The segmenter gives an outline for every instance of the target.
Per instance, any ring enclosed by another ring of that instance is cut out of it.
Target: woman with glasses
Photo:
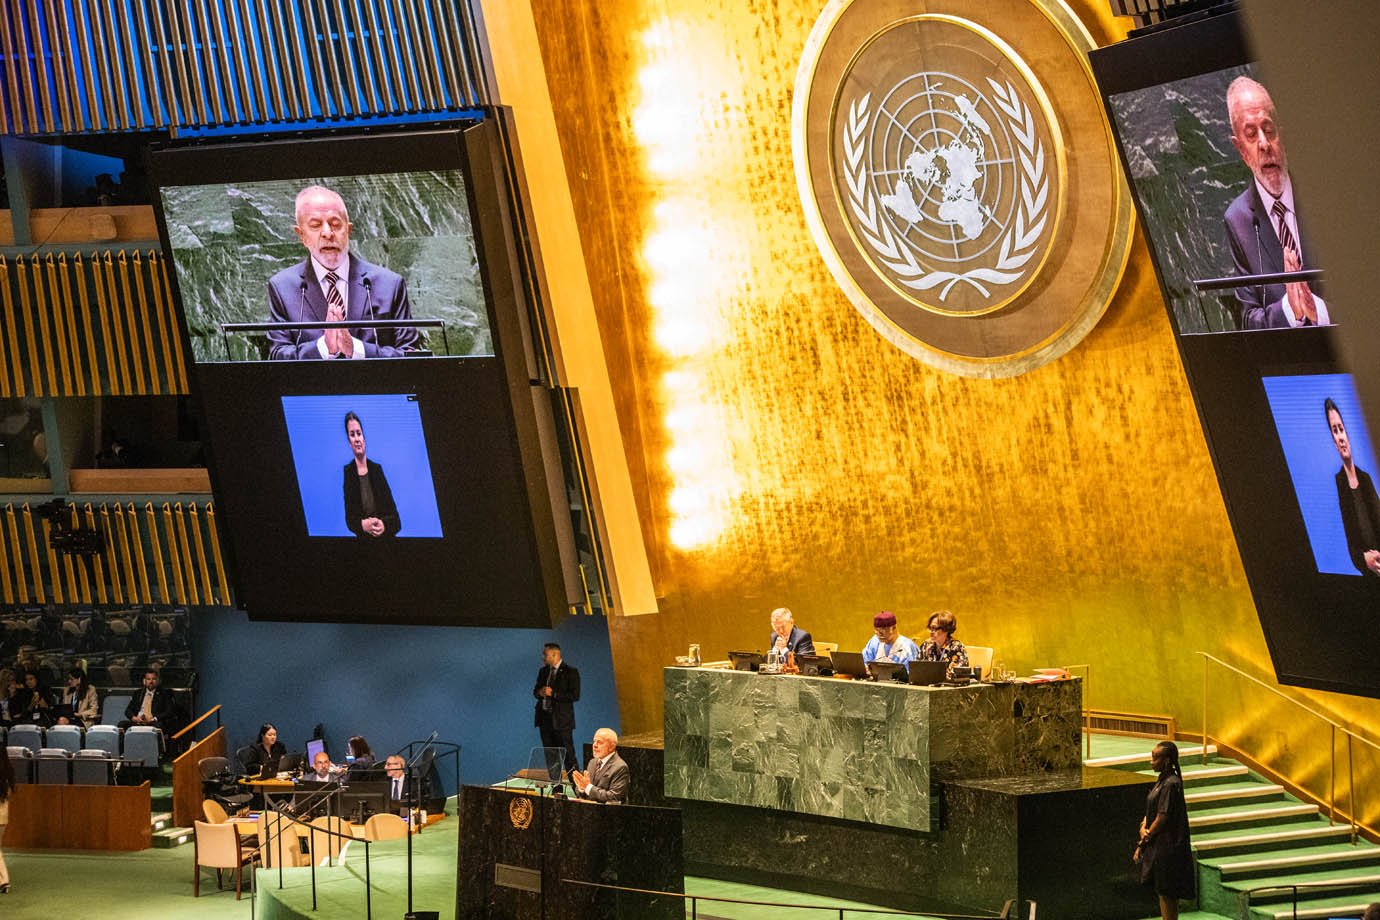
[[[918,661],[947,662],[950,672],[957,667],[969,667],[969,659],[963,643],[952,636],[956,631],[956,620],[953,614],[945,609],[931,614],[928,621],[928,639],[920,645]]]

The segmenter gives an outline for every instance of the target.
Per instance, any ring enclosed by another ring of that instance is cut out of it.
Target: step
[[[1233,781],[1243,777],[1250,777],[1250,770],[1242,764],[1229,763],[1215,763],[1203,766],[1187,767],[1183,768],[1183,779],[1186,787],[1224,781]],[[1141,773],[1153,778],[1157,775],[1151,770],[1142,770]]]
[[[1245,809],[1238,809],[1217,813],[1190,815],[1189,820],[1190,829],[1197,829],[1235,824],[1279,821],[1317,815],[1319,811],[1318,805],[1300,803]]]
[[[1207,835],[1193,838],[1192,844],[1195,851],[1201,853],[1243,848],[1270,846],[1306,846],[1309,842],[1350,839],[1350,828],[1345,825],[1310,824],[1284,830],[1264,831],[1228,831],[1218,836]]]
[[[1331,920],[1331,918],[1360,917],[1370,902],[1380,898],[1380,891],[1376,896],[1369,898],[1350,895],[1305,903],[1301,902],[1296,913],[1291,905],[1282,907],[1277,905],[1253,906],[1250,912],[1251,920],[1292,920],[1296,917],[1300,920]]]
[[[194,843],[194,828],[187,828],[167,827],[152,833],[152,842],[153,848],[168,849]]]
[[[1324,866],[1340,867],[1348,865],[1374,863],[1380,866],[1380,846],[1348,846],[1344,848],[1314,847],[1311,851],[1300,854],[1294,851],[1259,854],[1256,858],[1224,860],[1215,864],[1205,860],[1205,865],[1217,869],[1223,879],[1245,878],[1262,874],[1278,874]]]
[[[1149,765],[1150,759],[1150,753],[1147,749],[1145,752],[1109,756],[1090,759],[1084,761],[1084,766],[1094,767],[1119,767],[1137,764]],[[1200,757],[1204,751],[1201,744],[1189,746],[1180,746],[1180,758],[1181,764],[1191,756]],[[1218,752],[1216,745],[1208,745],[1207,750],[1208,755],[1214,755]]]
[[[1225,887],[1229,890],[1243,893],[1254,888],[1282,886],[1310,882],[1328,882],[1328,887],[1300,887],[1297,892],[1300,903],[1338,897],[1357,896],[1380,890],[1380,873],[1372,871],[1338,872],[1309,873],[1269,880],[1241,880]],[[1282,901],[1292,902],[1293,888],[1278,887],[1273,890],[1258,893],[1252,896],[1252,906],[1263,906]]]
[[[172,814],[169,812],[156,812],[151,815],[151,829],[156,832],[172,826]]]
[[[1186,803],[1190,806],[1233,800],[1260,798],[1283,795],[1286,791],[1282,785],[1252,782],[1243,784],[1224,784],[1210,787],[1199,792],[1186,792],[1185,797]]]

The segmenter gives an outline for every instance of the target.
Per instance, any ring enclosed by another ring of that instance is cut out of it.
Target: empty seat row
[[[157,766],[163,744],[162,731],[151,726],[134,726],[124,731],[113,725],[97,725],[83,731],[79,726],[53,726],[46,729],[33,725],[22,724],[11,727],[6,738],[7,747],[22,748],[34,753],[44,749],[58,749],[74,754],[84,750],[102,752],[111,757],[123,757],[125,761],[151,767]]]
[[[61,748],[44,748],[35,753],[24,747],[8,746],[8,754],[17,782],[24,783],[53,784],[108,785],[112,783],[113,768],[117,760],[103,750],[83,750],[74,754]]]

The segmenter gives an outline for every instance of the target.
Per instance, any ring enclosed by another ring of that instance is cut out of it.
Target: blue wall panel
[[[528,753],[540,740],[532,722],[534,699],[531,694],[544,642],[558,641],[567,660],[581,671],[582,697],[576,708],[578,749],[600,725],[619,727],[608,630],[603,617],[571,615],[556,630],[535,630],[250,622],[243,612],[213,607],[197,611],[194,629],[194,654],[201,677],[200,701],[203,709],[221,703],[231,751],[252,741],[262,720],[275,723],[288,750],[302,751],[316,723],[324,723],[332,758],[343,762],[346,739],[361,733],[380,756],[438,730],[441,738],[462,745],[461,780],[465,783],[495,783],[526,764]],[[449,793],[453,774],[447,762],[441,768]]]

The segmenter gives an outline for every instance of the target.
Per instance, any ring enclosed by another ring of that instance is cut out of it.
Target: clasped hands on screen
[[[353,356],[353,339],[349,328],[327,328],[324,333],[327,354],[334,355]],[[346,319],[345,312],[343,306],[328,305],[326,321],[331,322],[338,322]]]

